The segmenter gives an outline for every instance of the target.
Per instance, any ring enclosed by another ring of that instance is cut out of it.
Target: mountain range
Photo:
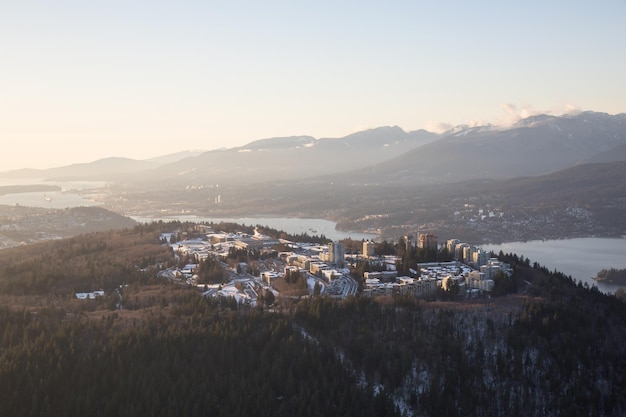
[[[330,181],[370,184],[393,184],[446,183],[477,179],[501,179],[548,174],[580,164],[626,160],[626,114],[612,115],[594,112],[584,112],[574,115],[553,116],[542,115],[526,118],[507,128],[488,126],[467,127],[461,126],[440,134],[420,130],[407,132],[399,127],[382,127],[352,134],[341,138],[327,138],[317,139],[310,136],[298,136],[261,139],[240,147],[202,152],[184,152],[146,160],[136,160],[125,158],[108,158],[85,164],[77,164],[45,170],[22,170],[0,173],[0,177],[35,177],[56,180],[82,179],[124,182],[130,180],[145,184],[175,185],[182,184],[222,184],[233,185],[320,177]]]
[[[613,116],[601,113],[584,112],[573,116],[536,116],[525,119],[506,129],[483,126],[455,130],[442,135],[440,139],[415,149],[400,156],[354,173],[351,178],[372,183],[396,183],[409,184],[417,182],[439,183],[448,182],[460,182],[472,179],[501,179],[548,174],[580,164],[595,162],[611,162],[626,159],[626,113]]]
[[[382,127],[357,133],[340,138],[328,138],[318,139],[308,136],[299,136],[263,139],[252,142],[244,146],[223,150],[209,151],[195,157],[185,159],[158,168],[152,171],[143,179],[147,181],[196,183],[225,183],[232,185],[290,179],[295,180],[329,174],[337,174],[354,170],[382,161],[393,159],[417,147],[438,139],[438,135],[424,130],[406,132],[395,125],[394,127]]]

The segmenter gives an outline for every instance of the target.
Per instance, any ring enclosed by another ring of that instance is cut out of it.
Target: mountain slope
[[[128,158],[116,157],[111,157],[98,160],[88,163],[79,163],[61,167],[46,169],[25,169],[9,171],[0,173],[0,178],[34,178],[50,180],[108,180],[121,179],[126,175],[155,168],[159,165],[153,162],[136,160]]]
[[[57,179],[77,179],[136,182],[146,185],[171,186],[213,184],[237,185],[290,179],[297,180],[327,176],[323,181],[352,183],[409,185],[414,184],[455,182],[476,179],[502,179],[546,174],[587,162],[607,162],[626,159],[626,114],[611,115],[593,112],[584,112],[576,115],[555,116],[541,115],[525,119],[506,129],[490,126],[458,127],[442,135],[422,130],[407,132],[396,126],[380,127],[338,138],[316,138],[309,136],[278,137],[258,140],[239,147],[205,152],[200,154],[184,153],[142,161],[125,158],[107,158],[87,164],[78,164],[46,170],[21,170],[0,174],[0,177],[23,177]]]
[[[3,172],[0,172],[0,178],[44,179],[49,181],[82,180],[116,181],[126,179],[129,175],[152,170],[160,166],[179,161],[183,159],[199,155],[201,151],[182,151],[176,153],[161,156],[144,160],[137,160],[129,158],[119,157],[109,157],[86,163],[78,163],[60,167],[45,169],[22,169]]]
[[[593,156],[585,161],[587,163],[597,163],[610,162],[618,160],[626,160],[626,144],[620,144],[610,150],[593,155]]]
[[[185,150],[187,151],[182,151],[170,154],[155,157],[144,160],[147,162],[155,163],[159,165],[163,165],[171,163],[177,162],[184,159],[197,156],[205,152],[201,150]]]
[[[551,174],[533,177],[521,177],[505,180],[484,182],[467,187],[467,195],[481,195],[499,200],[508,204],[520,204],[528,206],[536,206],[557,204],[574,205],[587,205],[601,202],[605,204],[618,201],[626,200],[626,161],[577,165]]]
[[[564,169],[626,144],[626,113],[613,116],[601,113],[585,112],[574,116],[536,116],[521,121],[511,128],[502,130],[489,127],[471,128],[449,133],[439,140],[410,151],[399,157],[348,175],[351,181],[364,180],[375,183],[455,182],[469,179],[484,178],[499,179],[539,175]],[[605,157],[603,161],[619,160],[624,153],[618,153],[609,158]]]
[[[308,136],[298,136],[257,140],[244,146],[223,150],[210,151],[194,158],[189,158],[151,171],[145,180],[225,183],[231,184],[307,178],[327,174],[335,174],[365,167],[381,161],[392,159],[410,150],[437,139],[439,135],[425,131],[406,132],[398,127],[383,127],[353,134],[342,138],[330,138],[318,139]]]

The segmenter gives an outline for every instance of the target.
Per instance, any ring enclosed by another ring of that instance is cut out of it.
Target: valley
[[[614,237],[626,235],[626,182],[626,163],[621,150],[626,144],[626,116],[591,112],[583,112],[575,115],[535,116],[522,120],[508,128],[460,126],[440,134],[423,131],[406,132],[397,126],[376,128],[339,138],[318,139],[308,136],[281,137],[257,140],[241,147],[197,153],[184,153],[143,161],[114,158],[46,170],[23,170],[0,173],[0,178],[15,184],[16,178],[22,178],[21,187],[53,187],[61,181],[79,180],[98,184],[85,195],[103,208],[124,216],[140,218],[176,218],[180,216],[194,216],[203,218],[268,217],[320,218],[336,222],[339,230],[377,234],[381,240],[422,231],[434,233],[442,238],[458,237],[472,243],[485,243],[594,236]],[[36,185],[29,185],[28,177],[36,179]],[[11,202],[11,193],[2,197]]]

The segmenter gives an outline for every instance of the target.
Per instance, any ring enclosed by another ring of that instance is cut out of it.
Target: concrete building
[[[304,255],[293,255],[288,258],[289,263],[290,265],[297,266],[304,269],[309,270],[311,261],[310,258]]]
[[[512,273],[510,266],[508,264],[501,262],[496,258],[490,258],[485,264],[480,266],[480,271],[485,274],[486,279],[493,279],[499,273],[504,273],[510,276]]]
[[[369,257],[367,258],[374,256],[375,250],[374,252],[375,245],[374,247],[374,242],[369,240],[367,240],[363,242],[363,250],[362,252],[364,257]]]
[[[342,242],[331,242],[328,246],[329,262],[340,267],[344,267],[345,263],[345,248]]]
[[[278,278],[278,274],[272,271],[266,271],[261,273],[261,280],[267,284],[268,285],[272,285],[273,281],[277,278]]]
[[[326,270],[322,270],[322,275],[329,283],[333,281],[335,279],[339,278],[343,275],[342,274],[333,269],[324,269]]]
[[[449,239],[446,243],[446,247],[448,251],[450,254],[454,254],[455,252],[456,246],[461,243],[460,240],[456,239]]]
[[[477,289],[489,292],[493,290],[495,283],[493,280],[488,278],[484,272],[477,271],[473,271],[467,275],[466,280],[466,286],[471,289]]]
[[[462,259],[463,263],[469,264],[472,262],[473,254],[473,247],[469,245],[465,245],[467,246],[463,246]]]
[[[296,282],[303,278],[307,279],[306,278],[308,271],[304,269],[300,268],[296,266],[285,266],[283,275],[288,282]],[[268,281],[268,285],[270,284]]]
[[[428,233],[425,234],[420,234],[418,238],[418,248],[423,249],[436,250],[438,246],[437,237],[435,235]]]
[[[395,280],[397,276],[397,271],[376,271],[372,272],[365,272],[364,275],[364,279],[366,280],[370,279],[374,279],[378,280],[382,282],[390,282],[395,281]]]
[[[399,277],[392,282],[383,282],[376,278],[366,279],[363,293],[367,296],[379,296],[397,294],[411,294],[415,296],[422,296],[433,293],[437,289],[436,280],[419,280],[408,277]]]
[[[321,271],[326,270],[330,270],[330,268],[323,262],[311,262],[310,265],[310,273],[316,275],[321,276],[323,272]]]
[[[489,259],[490,255],[487,251],[480,249],[474,249],[472,253],[472,261],[476,267],[480,267],[481,266],[486,265]]]
[[[379,280],[379,282],[382,278],[382,272],[375,271],[373,272],[364,272],[364,279],[367,280]]]
[[[454,255],[454,259],[459,261],[463,261],[464,263],[464,254],[466,250],[466,249],[470,247],[470,245],[466,243],[459,243],[455,245]]]
[[[406,250],[409,250],[414,246],[413,237],[412,235],[406,235],[403,237],[405,244]]]

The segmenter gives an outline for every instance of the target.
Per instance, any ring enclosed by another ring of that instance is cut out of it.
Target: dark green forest
[[[159,240],[160,232],[173,229],[171,225],[156,224],[123,231],[95,234],[0,252],[0,415],[5,416],[258,416],[368,416],[619,416],[626,414],[626,303],[575,282],[566,276],[511,254],[499,256],[514,267],[514,285],[505,285],[499,297],[458,301],[429,301],[402,296],[373,299],[359,296],[342,301],[317,296],[286,308],[240,307],[205,299],[195,289],[155,280],[155,271],[174,260]],[[124,310],[104,301],[90,300],[81,305],[68,294],[78,288],[116,288],[123,283]]]

